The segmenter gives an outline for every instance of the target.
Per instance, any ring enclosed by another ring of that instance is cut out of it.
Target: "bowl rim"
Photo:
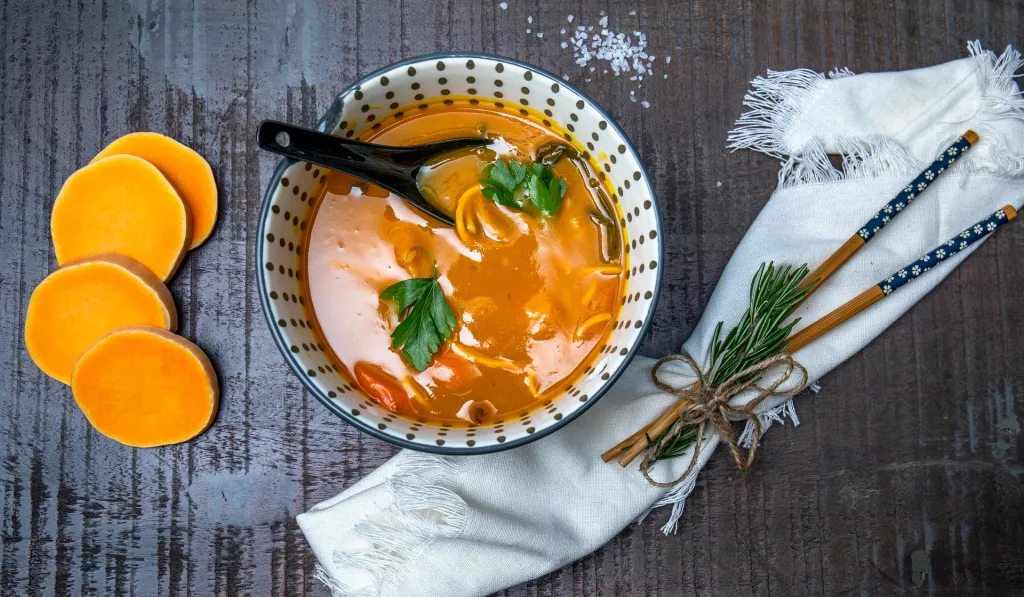
[[[607,393],[623,374],[635,356],[654,319],[662,289],[665,249],[663,242],[658,242],[658,259],[662,266],[658,268],[649,314],[638,333],[639,340],[631,346],[620,367],[588,400],[562,419],[535,433],[509,442],[483,446],[429,446],[389,434],[350,414],[327,396],[312,381],[291,353],[273,318],[263,267],[257,267],[257,282],[261,308],[275,344],[291,370],[320,403],[337,416],[363,432],[399,447],[419,452],[448,455],[468,455],[493,453],[508,450],[539,440],[574,421]],[[316,130],[327,133],[338,124],[343,108],[343,97],[353,92],[366,83],[396,68],[426,61],[459,58],[490,60],[514,65],[546,76],[585,100],[609,125],[622,140],[635,161],[650,192],[656,227],[660,239],[664,239],[661,212],[648,171],[631,140],[602,106],[570,82],[547,70],[514,58],[479,52],[440,52],[406,58],[386,65],[360,77],[336,94],[330,106],[317,123]],[[257,227],[255,250],[258,264],[265,247],[265,239],[261,231],[269,216],[272,198],[285,171],[298,160],[283,158],[273,172],[263,196]]]

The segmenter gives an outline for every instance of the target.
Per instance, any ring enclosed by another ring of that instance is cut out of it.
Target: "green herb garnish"
[[[482,193],[485,197],[511,209],[522,210],[521,206],[515,198],[515,192],[522,185],[528,174],[528,168],[519,162],[514,160],[507,162],[499,158],[494,164],[488,166],[485,172],[485,178],[480,181],[484,186]]]
[[[710,368],[707,378],[711,385],[717,386],[749,367],[784,351],[789,335],[800,318],[784,323],[786,319],[803,300],[815,284],[803,284],[809,268],[805,265],[795,269],[789,266],[776,268],[773,263],[763,263],[751,281],[750,294],[750,304],[738,323],[725,337],[721,338],[723,323],[718,323],[711,339]],[[696,426],[684,430],[672,442],[664,446],[655,455],[655,460],[674,458],[682,455],[696,439]],[[648,438],[649,445],[654,445],[659,438]]]
[[[481,183],[484,187],[482,191],[484,196],[504,206],[522,211],[523,205],[517,196],[520,192],[524,192],[531,202],[543,213],[550,216],[556,214],[567,189],[567,183],[563,177],[556,178],[551,167],[539,162],[532,163],[528,166],[515,160],[506,161],[500,158],[493,164],[488,166]]]
[[[433,355],[437,353],[443,341],[449,338],[457,323],[455,316],[447,302],[438,281],[436,269],[433,276],[428,278],[413,278],[396,283],[382,291],[380,295],[383,299],[392,300],[397,303],[400,316],[408,310],[406,315],[392,333],[392,348],[400,350],[409,363],[419,371],[423,371],[430,365]]]
[[[545,215],[555,215],[567,190],[567,183],[563,177],[554,178],[552,167],[536,162],[529,167],[530,174],[527,178],[527,192],[533,204]]]

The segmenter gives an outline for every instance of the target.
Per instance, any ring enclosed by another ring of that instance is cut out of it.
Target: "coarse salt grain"
[[[588,69],[588,73],[595,73],[598,69],[590,64],[595,59],[605,61],[608,68],[602,69],[602,74],[607,74],[611,70],[614,76],[626,75],[636,86],[630,93],[630,102],[637,102],[636,91],[641,88],[644,77],[656,76],[653,64],[658,56],[647,54],[647,35],[638,30],[633,30],[631,35],[624,32],[618,32],[609,28],[609,17],[601,10],[597,32],[594,25],[576,25],[575,30],[559,29],[562,35],[570,34],[568,41],[559,42],[562,49],[572,47],[574,60],[578,67]],[[571,24],[575,19],[574,15],[567,15],[567,22]],[[664,55],[665,64],[671,62],[671,56]],[[544,37],[542,33],[537,33],[538,38]],[[591,78],[585,78],[584,82],[589,82]],[[629,14],[636,15],[635,9]],[[528,17],[528,21],[532,23],[532,17]],[[664,73],[663,78],[667,79],[668,75]],[[567,75],[562,76],[568,80]]]
[[[533,18],[532,16],[528,16],[527,18],[527,22],[532,24],[533,22]]]
[[[638,31],[633,31],[636,39],[621,32],[615,32],[606,28],[608,17],[602,17],[602,30],[598,33],[587,35],[593,28],[579,26],[573,35],[574,47],[574,56],[579,66],[586,66],[593,58],[608,61],[612,71],[617,75],[624,73],[648,74],[652,72],[652,60],[645,52],[647,43],[646,35]]]
[[[544,35],[543,32],[539,32],[536,34],[538,38],[543,38]]]
[[[506,10],[508,6],[506,2],[502,2],[498,5],[501,10]]]
[[[641,102],[642,107],[646,109],[650,107],[650,105],[649,101],[645,100]]]

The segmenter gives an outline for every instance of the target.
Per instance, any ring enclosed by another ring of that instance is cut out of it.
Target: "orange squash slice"
[[[216,415],[219,398],[219,390],[216,375],[208,357],[192,342],[160,328],[145,326],[130,326],[115,331],[100,339],[84,353],[75,366],[71,382],[75,400],[91,424],[101,433],[121,443],[136,447],[153,447],[183,442],[199,435],[209,427]]]
[[[212,169],[207,161],[198,153],[172,138],[153,132],[138,132],[128,134],[112,142],[94,158],[93,163],[110,155],[127,154],[142,158],[156,166],[174,187],[189,208],[192,216],[192,233],[188,249],[194,249],[200,245],[210,236],[216,223],[218,207],[218,193]]]
[[[191,235],[191,214],[175,189],[154,165],[138,157],[127,155],[115,155],[95,162],[77,171],[67,179],[55,201],[51,217],[51,233],[58,263],[62,265],[72,261],[103,253],[115,253],[125,255],[141,263],[163,281],[168,280],[176,270],[188,246]]]
[[[30,356],[39,368],[48,375],[66,384],[70,383],[74,364],[85,350],[103,336],[122,326],[143,324],[173,330],[177,328],[177,314],[172,296],[164,284],[145,267],[131,259],[120,255],[107,254],[69,263],[53,272],[38,285],[30,298],[25,323],[25,343]]]

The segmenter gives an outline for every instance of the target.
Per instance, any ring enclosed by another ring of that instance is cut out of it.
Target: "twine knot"
[[[706,426],[711,423],[721,440],[727,443],[738,467],[742,470],[748,470],[756,454],[762,429],[756,408],[769,397],[793,397],[807,385],[808,372],[787,352],[763,360],[735,374],[717,386],[710,385],[699,365],[687,354],[669,355],[660,359],[651,370],[652,379],[657,387],[680,398],[679,417],[659,438],[651,438],[652,443],[648,448],[640,465],[641,472],[651,484],[660,487],[672,487],[687,477],[696,465],[703,441]],[[689,426],[697,426],[693,455],[687,468],[678,478],[669,482],[657,482],[650,475],[650,471],[660,451],[673,442]],[[660,367],[670,362],[681,362],[689,366],[698,381],[688,387],[678,387],[659,378]],[[750,445],[745,454],[733,434],[731,417],[753,422],[755,428]],[[756,395],[741,407],[731,406],[731,399],[748,390],[756,390]],[[759,385],[766,373],[781,366],[781,374],[766,386]],[[795,373],[799,377],[798,383],[782,388]]]

